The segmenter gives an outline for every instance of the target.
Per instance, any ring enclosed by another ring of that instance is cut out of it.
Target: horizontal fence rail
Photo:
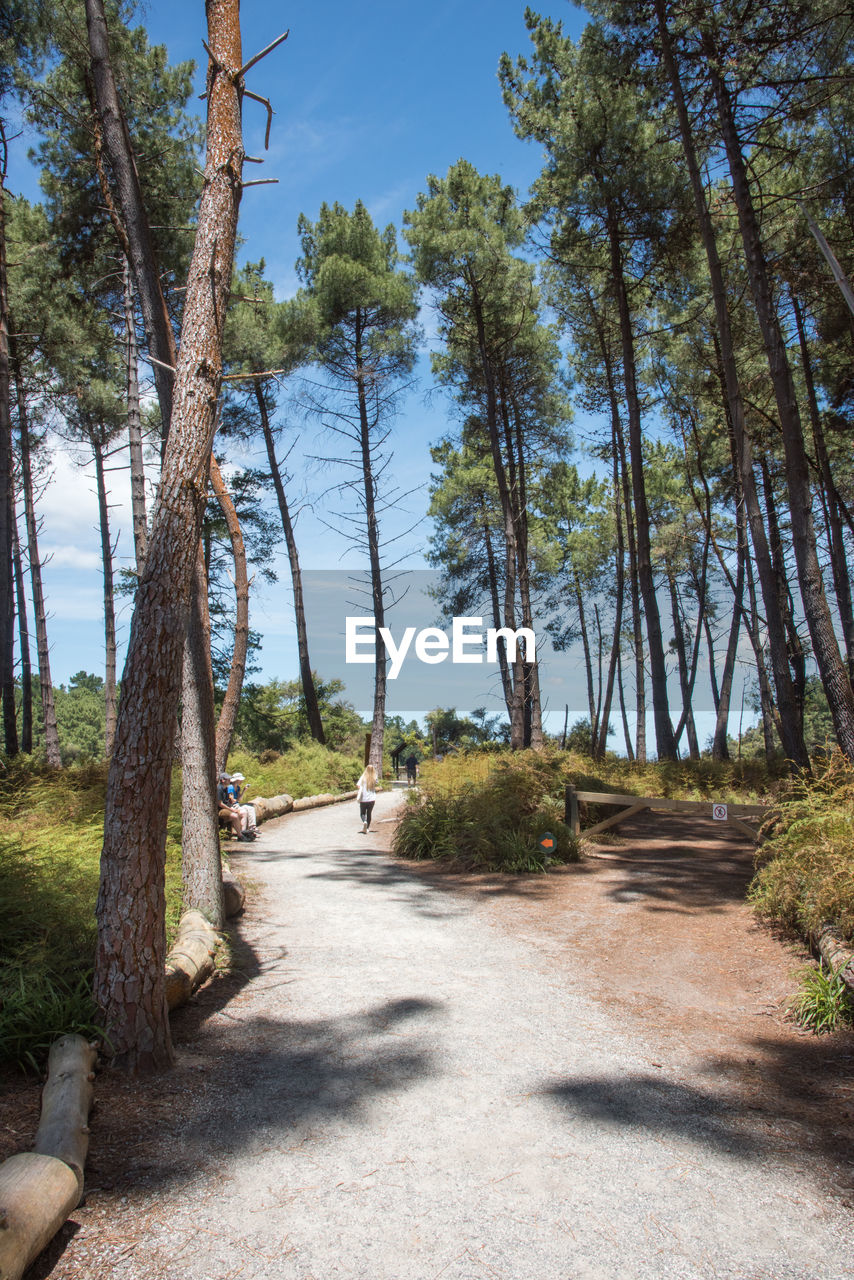
[[[646,809],[691,813],[729,823],[756,842],[759,838],[758,831],[750,822],[760,824],[770,815],[770,808],[757,804],[732,804],[714,801],[693,801],[662,797],[645,797],[602,792],[580,791],[570,784],[565,788],[565,822],[575,836],[580,836],[579,803],[619,806],[620,812],[586,829],[583,833],[586,837],[604,831]]]

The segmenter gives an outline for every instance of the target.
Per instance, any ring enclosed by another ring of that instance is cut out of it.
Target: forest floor
[[[818,1038],[798,1030],[785,1014],[800,953],[755,920],[743,898],[752,870],[752,847],[723,824],[649,812],[627,822],[610,841],[589,846],[585,860],[543,876],[460,874],[432,864],[402,862],[389,854],[398,794],[379,797],[373,832],[361,836],[353,804],[292,815],[265,825],[257,843],[233,857],[233,868],[253,885],[249,909],[233,930],[234,972],[211,982],[172,1022],[178,1065],[161,1079],[133,1083],[107,1071],[98,1079],[86,1199],[26,1280],[223,1280],[274,1277],[278,1280],[487,1280],[616,1280],[623,1279],[841,1280],[850,1275],[854,1197],[854,1037],[846,1031]],[[0,1110],[0,1157],[27,1146],[37,1123],[38,1087],[11,1080]]]

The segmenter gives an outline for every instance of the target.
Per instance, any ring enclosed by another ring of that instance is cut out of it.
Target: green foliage
[[[842,979],[840,970],[832,970],[822,962],[818,968],[811,965],[805,966],[800,973],[800,988],[791,1001],[791,1008],[798,1023],[816,1034],[831,1032],[844,1025],[849,1027],[854,1021],[854,1015],[846,986]]]
[[[233,751],[229,757],[228,768],[231,772],[238,771],[246,775],[249,803],[253,795],[270,797],[281,794],[288,794],[295,798],[328,792],[335,793],[353,789],[363,767],[362,756],[353,752],[344,752],[332,750],[315,742],[308,741],[293,744],[281,755],[271,752],[272,760],[265,753],[264,762],[244,751]]]
[[[828,921],[845,939],[854,940],[854,765],[838,750],[817,766],[814,776],[794,778],[775,806],[779,814],[757,856],[759,868],[750,889],[750,898],[758,913],[806,936]]]
[[[498,871],[520,874],[542,872],[555,863],[574,861],[578,856],[577,846],[563,822],[562,761],[556,753],[517,752],[512,755],[453,758],[453,764],[423,766],[421,796],[412,797],[395,835],[395,851],[403,857],[446,861],[481,871]],[[557,844],[552,856],[539,847],[538,840],[546,832],[551,832]]]
[[[310,737],[301,683],[297,680],[285,681],[274,679],[263,685],[248,684],[244,687],[236,723],[236,744],[258,756],[267,751],[286,752],[302,739]],[[345,686],[339,679],[324,681],[313,672],[315,688],[328,745],[333,749],[347,753],[360,750],[364,740],[365,725],[351,705],[338,696]]]

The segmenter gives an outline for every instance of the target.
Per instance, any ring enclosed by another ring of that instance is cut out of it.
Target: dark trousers
[[[360,819],[370,827],[371,822],[371,817],[375,802],[376,801],[360,801]]]

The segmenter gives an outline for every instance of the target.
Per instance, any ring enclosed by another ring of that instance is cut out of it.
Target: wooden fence
[[[565,821],[574,836],[580,836],[579,803],[620,806],[620,811],[584,831],[586,837],[603,831],[646,809],[683,812],[727,822],[755,841],[759,841],[758,828],[771,812],[763,805],[738,804],[710,801],[693,801],[660,797],[643,797],[610,793],[580,791],[570,784],[565,789]]]

